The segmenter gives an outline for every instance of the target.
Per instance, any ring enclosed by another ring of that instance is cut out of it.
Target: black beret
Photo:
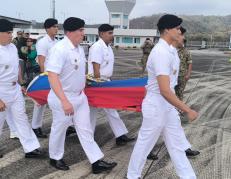
[[[186,29],[184,27],[180,27],[181,34],[182,34],[186,33]]]
[[[79,18],[74,17],[71,17],[67,18],[64,22],[63,27],[65,31],[74,31],[84,27],[85,23],[85,21]]]
[[[59,23],[58,22],[57,20],[52,18],[49,18],[45,20],[44,24],[44,28],[47,29]]]
[[[5,19],[0,19],[0,32],[6,32],[13,31],[13,23]]]
[[[158,30],[160,31],[166,29],[170,29],[174,28],[178,26],[182,23],[182,19],[174,15],[169,14],[165,14],[167,15],[163,15],[162,18],[161,16],[157,24]]]
[[[98,29],[99,32],[103,32],[110,31],[114,30],[114,27],[108,24],[103,24],[99,26]]]

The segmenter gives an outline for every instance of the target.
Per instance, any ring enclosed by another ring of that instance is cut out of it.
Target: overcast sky
[[[226,15],[231,14],[231,0],[136,0],[136,4],[130,16],[130,19],[137,17],[146,16],[159,13],[189,14],[192,15]],[[56,17],[61,23],[66,18],[72,16],[83,18],[87,23],[87,24],[104,23],[108,22],[108,12],[104,0],[56,0]],[[39,22],[43,22],[47,18],[51,16],[51,0],[0,0],[0,15],[29,20],[35,20]]]

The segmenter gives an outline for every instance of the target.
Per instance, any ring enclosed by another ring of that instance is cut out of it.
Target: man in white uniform
[[[160,35],[160,39],[156,46],[153,49],[150,55],[147,63],[148,77],[148,83],[146,87],[147,93],[143,101],[142,106],[143,121],[139,133],[138,138],[132,153],[128,168],[127,179],[136,179],[141,177],[141,173],[145,163],[147,156],[157,141],[161,133],[163,135],[164,141],[169,153],[177,173],[180,179],[196,179],[196,176],[191,165],[186,156],[185,152],[182,148],[184,141],[180,140],[183,130],[178,112],[175,108],[177,108],[187,114],[188,119],[191,121],[196,120],[198,113],[191,109],[176,97],[174,90],[175,82],[177,81],[179,69],[179,62],[177,62],[173,51],[170,45],[179,38],[180,33],[180,25],[183,20],[174,15],[168,15],[168,14],[161,17],[157,25]]]
[[[112,42],[114,38],[113,33],[114,27],[108,24],[102,24],[98,29],[100,38],[97,42],[93,44],[89,50],[88,65],[88,74],[93,75],[95,79],[96,78],[104,79],[109,81],[113,73],[114,60],[114,56],[113,51],[110,45]],[[105,108],[103,109],[107,116],[107,118],[111,127],[116,138],[116,144],[119,145],[125,145],[126,143],[134,140],[134,138],[129,138],[125,135],[129,132],[120,117],[117,111],[113,109],[107,109]],[[93,131],[95,131],[96,123],[96,121],[98,109],[93,107],[90,107],[90,114],[92,126]]]
[[[10,114],[17,131],[19,139],[23,147],[25,154],[25,158],[33,158],[44,157],[42,152],[38,149],[40,145],[34,133],[29,124],[27,116],[25,112],[25,104],[22,93],[21,88],[17,81],[22,82],[22,79],[20,74],[19,65],[19,60],[18,56],[17,49],[14,44],[11,43],[12,38],[13,24],[9,21],[4,19],[0,19],[0,133],[1,135],[6,116],[8,114]]]
[[[55,38],[56,35],[58,31],[58,22],[56,19],[50,18],[48,19],[46,19],[44,23],[44,27],[46,30],[47,34],[41,39],[37,42],[36,47],[40,69],[41,73],[45,72],[46,64],[46,60],[48,56],[50,49],[54,46],[57,41]],[[47,135],[43,133],[42,128],[42,122],[43,116],[46,106],[47,105],[42,105],[34,104],[34,107],[32,121],[32,128],[34,131],[37,137],[42,138],[47,138]]]
[[[177,40],[172,43],[172,47],[176,60],[174,61],[178,64],[180,64],[180,59],[178,53],[178,49],[183,47],[184,43],[184,38],[185,40],[184,34],[186,31],[186,29],[182,27],[180,28],[181,34]],[[181,138],[183,142],[184,140],[182,148],[185,150],[186,156],[190,158],[193,157],[194,157],[200,154],[200,152],[196,150],[192,150],[191,147],[191,145],[187,139],[184,132],[180,131],[182,132]],[[150,159],[158,159],[157,156],[156,156],[151,152],[148,156],[147,158]],[[177,85],[177,79],[175,79],[174,84],[175,85]],[[179,71],[178,73],[177,71],[177,77],[178,75]]]
[[[12,119],[13,117],[12,118],[12,113],[8,112],[6,115],[6,121],[9,127],[10,131],[10,139],[18,139],[18,136],[16,127],[14,123],[14,120]]]
[[[81,46],[79,45],[82,41],[84,37],[84,25],[85,23],[82,19],[71,17],[66,19],[63,25],[65,35],[64,39],[57,43],[52,49],[48,59],[47,68],[49,80],[51,86],[51,90],[48,96],[48,104],[52,111],[53,119],[49,143],[50,164],[60,170],[68,170],[69,168],[63,160],[65,137],[66,131],[69,126],[74,125],[81,144],[92,166],[93,173],[100,173],[104,171],[108,171],[115,167],[117,163],[109,163],[100,159],[104,156],[94,139],[90,121],[89,107],[86,95],[85,96],[84,91],[86,81],[85,74],[85,70],[86,60],[84,52]]]
[[[177,63],[180,64],[180,60],[178,52],[178,49],[182,48],[184,45],[184,39],[185,39],[184,35],[186,31],[186,29],[182,27],[180,28],[181,34],[182,35],[180,35],[178,40],[173,42],[172,46],[174,51],[174,53],[176,60]],[[182,136],[182,141],[184,141],[184,145],[182,147],[185,151],[187,157],[194,157],[200,154],[200,152],[196,150],[192,150],[191,147],[191,145],[187,139],[184,132],[183,132],[181,136]],[[175,80],[175,87],[178,83],[177,80],[176,82]],[[179,76],[178,73],[179,73],[178,71],[177,76]]]

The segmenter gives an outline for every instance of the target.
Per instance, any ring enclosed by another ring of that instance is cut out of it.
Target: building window
[[[95,42],[95,38],[94,40],[95,35],[88,35],[87,37],[87,41],[91,42]]]
[[[120,26],[118,25],[114,25],[115,30],[116,29],[120,29]]]
[[[133,43],[133,38],[131,37],[123,37],[122,39],[122,43],[126,43],[129,44]]]
[[[134,43],[139,44],[140,44],[140,38],[134,38]]]
[[[116,37],[116,43],[120,43],[120,37]]]
[[[128,29],[128,27],[127,26],[123,26],[123,29]]]
[[[124,19],[128,19],[128,15],[124,15],[123,17]]]
[[[120,14],[112,14],[111,17],[114,18],[120,18]]]

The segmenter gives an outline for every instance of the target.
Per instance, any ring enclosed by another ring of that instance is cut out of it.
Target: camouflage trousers
[[[186,81],[184,76],[179,76],[178,79],[178,83],[175,87],[175,92],[177,97],[182,101],[183,101],[183,95],[186,85],[187,81]]]
[[[142,58],[141,59],[142,72],[143,74],[146,68],[146,64],[148,59],[149,54],[143,54]]]

